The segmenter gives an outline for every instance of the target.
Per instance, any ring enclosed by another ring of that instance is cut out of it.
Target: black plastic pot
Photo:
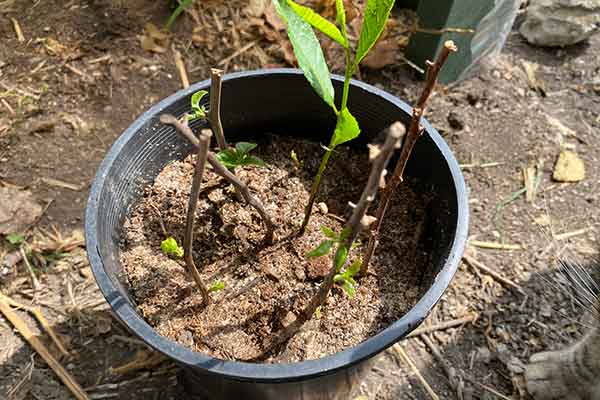
[[[416,305],[403,317],[378,334],[356,346],[322,359],[286,364],[255,364],[220,360],[190,350],[156,333],[137,312],[134,301],[128,293],[119,258],[119,240],[123,221],[140,195],[144,186],[152,181],[168,162],[182,158],[192,150],[171,128],[160,124],[158,117],[164,111],[179,116],[188,111],[191,93],[210,87],[209,81],[203,81],[160,102],[142,115],[116,141],[99,168],[90,193],[86,213],[86,240],[89,260],[98,285],[118,318],[144,342],[174,360],[183,367],[182,380],[187,392],[195,399],[347,399],[349,389],[369,359],[401,339],[422,322],[439,299],[454,275],[466,243],[468,224],[467,191],[458,164],[440,135],[424,120],[426,134],[419,140],[407,169],[408,174],[433,187],[437,197],[428,213],[431,221],[428,227],[431,246],[432,269],[423,273],[423,295]],[[326,143],[334,125],[335,117],[329,108],[315,95],[300,71],[288,69],[274,69],[231,74],[224,77],[222,115],[225,132],[231,141],[242,138],[250,139],[266,132],[293,135]],[[349,106],[364,132],[354,144],[363,145],[396,119],[408,122],[411,110],[409,106],[387,93],[364,83],[353,80],[349,98]],[[337,99],[341,97],[342,77],[333,76]]]

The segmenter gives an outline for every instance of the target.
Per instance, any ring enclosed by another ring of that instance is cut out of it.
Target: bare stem
[[[425,87],[414,108],[407,136],[402,147],[400,156],[395,168],[394,172],[382,192],[378,209],[376,213],[376,221],[371,230],[368,245],[363,257],[363,262],[359,274],[363,277],[368,271],[368,267],[374,251],[378,243],[379,233],[390,200],[397,187],[403,180],[403,176],[406,165],[416,142],[422,133],[422,128],[420,122],[425,110],[426,103],[436,84],[438,75],[441,69],[451,52],[457,51],[455,44],[451,41],[446,41],[440,55],[435,63],[427,62],[428,67]]]
[[[210,106],[209,116],[209,120],[217,141],[220,150],[225,150],[227,147],[227,142],[225,138],[220,115],[221,93],[223,71],[212,67],[211,72]]]
[[[210,144],[211,131],[205,128],[202,132],[199,138],[199,143],[196,160],[196,163],[188,205],[186,220],[185,234],[183,243],[185,264],[197,285],[201,293],[205,305],[208,305],[210,301],[208,291],[194,263],[192,248],[193,248],[193,230],[195,214],[196,209],[206,162]]]
[[[313,183],[311,190],[310,196],[307,204],[305,207],[305,214],[303,222],[300,229],[301,236],[304,233],[309,222],[313,207],[320,184],[323,172],[326,168],[329,159],[332,153],[332,150],[328,149],[322,159]]]
[[[399,139],[404,135],[405,130],[401,123],[395,122],[390,128],[385,142],[380,152],[373,161],[368,181],[362,193],[359,201],[354,208],[353,213],[344,226],[344,230],[351,232],[338,247],[337,252],[343,247],[347,250],[352,248],[352,244],[362,229],[369,227],[370,218],[366,214],[368,207],[373,200],[377,191],[380,179]],[[307,321],[312,317],[318,307],[324,303],[334,283],[334,278],[338,270],[335,264],[335,257],[330,270],[324,279],[318,290],[294,321],[272,337],[266,347],[265,355],[269,353],[275,348],[283,343],[293,336],[303,325]]]
[[[214,153],[209,151],[207,155],[207,160],[211,165],[217,174],[229,181],[238,191],[246,202],[256,209],[262,219],[266,229],[265,238],[265,242],[269,244],[273,242],[274,230],[275,226],[266,211],[261,201],[252,195],[246,185],[235,175],[220,163]],[[195,137],[190,127],[186,124],[180,122],[172,115],[164,114],[159,117],[162,123],[171,125],[175,127],[178,133],[185,137],[194,147],[198,148],[200,144],[198,138]]]

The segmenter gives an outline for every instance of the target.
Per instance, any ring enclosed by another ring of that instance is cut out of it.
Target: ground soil
[[[442,399],[458,399],[455,382],[459,381],[478,398],[495,398],[488,387],[511,399],[527,398],[520,370],[532,353],[560,348],[584,334],[583,309],[553,285],[561,282],[554,257],[565,254],[585,260],[597,254],[600,194],[600,128],[598,79],[600,35],[582,44],[563,49],[533,48],[513,30],[501,56],[470,79],[454,85],[445,95],[434,95],[426,116],[445,138],[461,165],[470,191],[471,218],[470,233],[473,240],[519,245],[515,251],[470,247],[471,256],[521,287],[522,293],[463,262],[453,282],[423,326],[431,326],[476,312],[478,320],[429,335],[455,373],[453,381],[420,337],[405,339],[401,344],[433,391]],[[0,108],[0,179],[3,185],[16,184],[31,191],[47,209],[35,228],[56,225],[66,236],[71,229],[82,228],[85,199],[96,168],[112,142],[143,110],[181,87],[171,51],[155,55],[142,49],[138,38],[146,22],[165,22],[169,12],[166,2],[142,1],[54,1],[24,2],[0,1]],[[42,288],[33,293],[22,262],[10,268],[10,279],[3,276],[2,292],[24,303],[38,305],[53,327],[64,337],[71,355],[60,360],[93,397],[132,399],[182,399],[176,384],[176,367],[157,358],[113,319],[90,275],[81,250],[76,250],[39,273]],[[182,53],[193,83],[208,76],[208,68],[220,63],[227,71],[287,64],[280,45],[265,39],[258,26],[238,30],[244,4],[240,2],[198,2],[198,21],[186,14],[176,26],[173,43]],[[0,397],[15,399],[71,399],[70,392],[6,320],[0,319]],[[380,356],[355,393],[371,399],[430,399],[413,369],[389,351]],[[410,102],[415,100],[422,84],[401,61],[376,71],[362,70],[360,78]],[[572,146],[586,165],[586,177],[579,183],[559,183],[552,180],[554,164],[563,146]],[[523,168],[542,161],[542,177],[537,196],[531,203],[522,194],[496,212],[497,205],[523,187]],[[537,63],[536,77],[545,89],[532,90],[523,63]],[[26,41],[17,40],[10,17],[19,21]],[[2,259],[13,251],[3,242],[0,254]],[[544,220],[552,222],[553,232],[571,237],[552,235]],[[235,55],[236,51],[255,40],[255,45]],[[34,331],[48,344],[47,335]],[[63,181],[68,187],[42,177]],[[25,320],[34,330],[34,320]]]
[[[348,202],[360,198],[360,190],[366,183],[368,167],[368,151],[360,152],[342,145],[338,148],[322,181],[323,202],[318,204],[305,234],[296,236],[310,192],[311,182],[322,150],[318,144],[274,136],[266,143],[261,143],[254,152],[268,164],[266,168],[249,167],[237,168],[236,173],[261,200],[277,227],[275,244],[263,245],[264,228],[258,213],[236,200],[233,187],[212,171],[207,171],[197,210],[194,246],[196,261],[205,282],[223,281],[227,290],[211,295],[214,303],[204,309],[201,296],[178,261],[171,259],[160,251],[160,242],[165,239],[160,220],[169,234],[181,241],[194,166],[191,157],[169,164],[146,191],[125,224],[121,260],[136,303],[142,315],[159,333],[195,350],[223,359],[293,362],[319,358],[358,344],[400,318],[414,305],[423,289],[423,272],[430,269],[429,258],[417,242],[425,240],[425,210],[432,194],[416,194],[406,184],[395,194],[381,232],[382,240],[365,279],[361,279],[355,296],[351,299],[337,286],[314,320],[275,354],[265,354],[271,336],[293,321],[294,315],[305,307],[333,262],[334,250],[326,257],[308,258],[304,255],[314,249],[325,239],[320,227],[328,227],[339,233],[343,228],[343,219],[349,212]],[[349,261],[364,251],[367,239],[360,237]],[[290,154],[293,149],[305,165],[301,168],[295,166]]]

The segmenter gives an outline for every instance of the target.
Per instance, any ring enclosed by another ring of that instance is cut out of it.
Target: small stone
[[[326,204],[327,203],[321,202],[317,204],[317,206],[319,210],[322,214],[327,214],[328,212],[328,208]]]
[[[86,266],[86,267],[79,269],[79,272],[82,277],[86,279],[92,279],[93,277],[93,275],[90,266]]]
[[[449,124],[451,128],[458,130],[460,130],[464,129],[465,125],[465,124],[464,120],[460,114],[454,111],[451,111],[448,115],[447,119]]]
[[[520,32],[530,44],[542,46],[564,46],[576,44],[588,38],[597,31],[600,24],[600,0],[531,0],[527,9],[526,18],[520,28]]]
[[[305,269],[300,266],[296,266],[294,269],[294,273],[296,277],[299,281],[305,281],[306,277],[306,274],[304,270]]]
[[[492,355],[490,351],[487,347],[478,347],[476,355],[476,359],[486,364],[488,364],[491,360],[492,359]]]
[[[193,348],[194,344],[194,339],[193,335],[190,331],[186,330],[183,330],[178,336],[176,341],[183,345],[190,348]]]
[[[583,180],[585,177],[585,167],[583,162],[574,151],[564,150],[560,153],[553,172],[553,179],[560,182],[577,182]]]

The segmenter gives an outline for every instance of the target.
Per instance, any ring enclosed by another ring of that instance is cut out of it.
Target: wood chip
[[[74,191],[80,191],[86,186],[84,185],[77,185],[73,184],[53,178],[43,177],[42,176],[41,181],[50,186],[52,186],[66,189]]]
[[[553,172],[553,179],[560,182],[579,182],[585,178],[585,167],[584,163],[574,151],[564,150],[560,153]]]

